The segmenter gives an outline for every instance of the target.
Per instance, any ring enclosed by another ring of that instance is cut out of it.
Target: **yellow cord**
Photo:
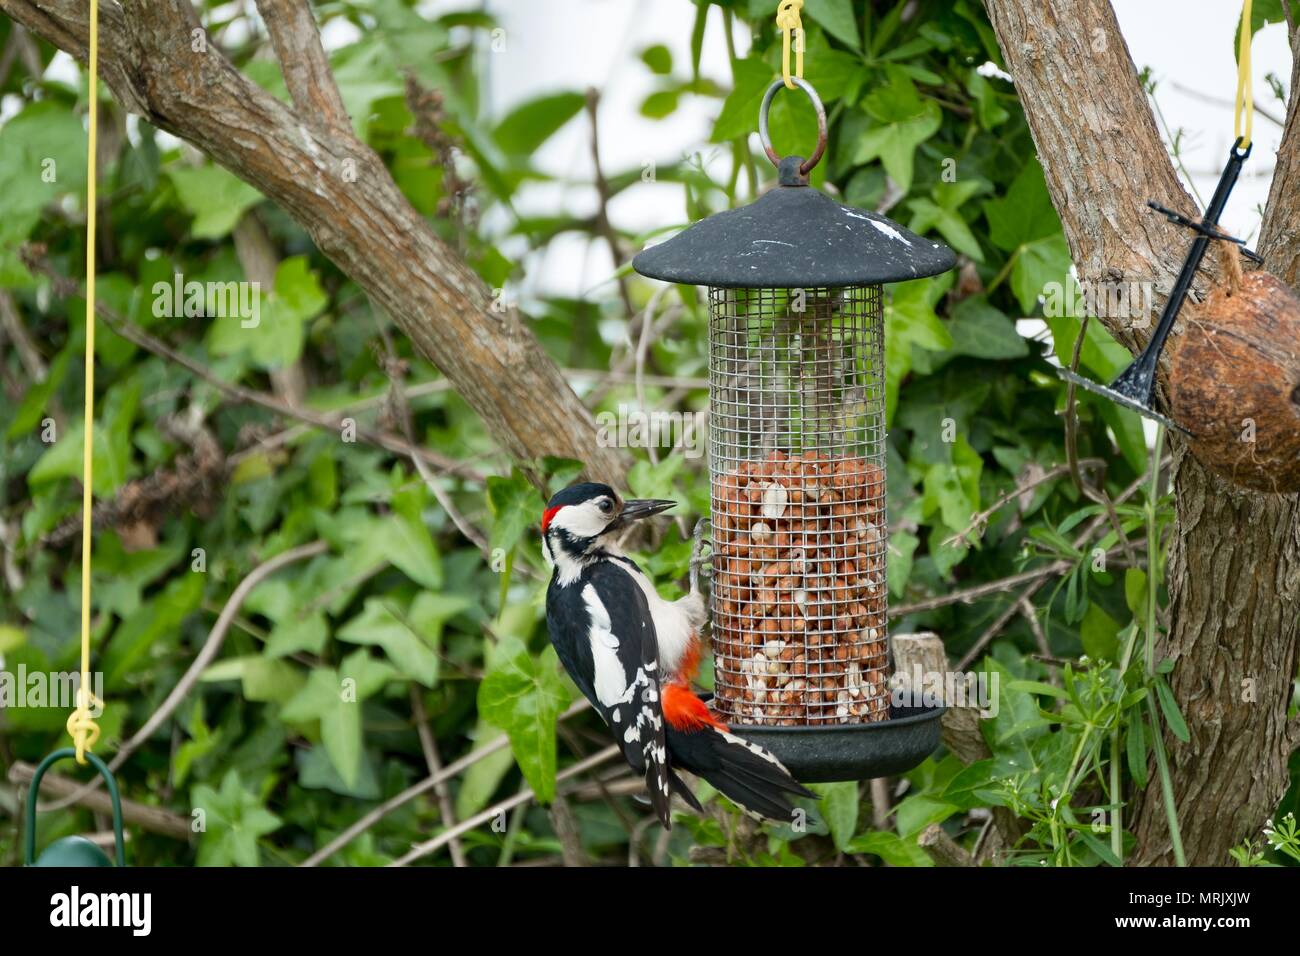
[[[1241,140],[1241,149],[1245,150],[1250,146],[1252,139],[1253,115],[1253,89],[1251,81],[1252,7],[1252,0],[1244,0],[1240,31],[1239,50],[1238,59],[1239,63],[1238,80],[1235,102],[1234,136]],[[1243,127],[1243,112],[1245,118]]]
[[[74,741],[78,763],[86,764],[85,753],[93,748],[100,735],[100,730],[92,715],[92,707],[103,704],[91,691],[90,656],[91,614],[91,571],[93,480],[95,309],[96,161],[97,139],[98,0],[90,0],[88,68],[88,93],[89,97],[85,303],[86,307],[85,379],[83,457],[81,615],[81,673],[76,708],[69,717],[66,726]]]
[[[802,78],[804,69],[804,36],[800,13],[805,0],[780,0],[775,23],[782,32],[783,46],[782,72],[785,86],[792,90],[796,88],[790,69],[790,59],[792,39],[796,40],[795,47],[796,58],[795,77]]]

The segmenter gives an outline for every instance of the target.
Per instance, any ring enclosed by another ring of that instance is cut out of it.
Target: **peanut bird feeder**
[[[760,106],[759,131],[764,149],[779,171],[778,184],[750,205],[712,216],[634,257],[633,268],[646,277],[709,287],[709,424],[713,565],[710,605],[715,663],[714,708],[735,732],[769,749],[801,781],[864,779],[900,772],[919,764],[938,745],[940,708],[891,708],[886,610],[886,380],[882,284],[943,273],[955,265],[954,252],[879,215],[842,205],[809,185],[809,173],[826,149],[826,113],[812,85],[794,78],[817,112],[818,142],[811,157],[779,156],[771,144],[766,115],[782,80],[773,82]]]

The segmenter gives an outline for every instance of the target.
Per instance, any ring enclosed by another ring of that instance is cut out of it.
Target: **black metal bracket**
[[[1062,377],[1151,419],[1190,435],[1189,431],[1155,410],[1153,401],[1158,360],[1210,242],[1216,240],[1226,241],[1245,246],[1242,242],[1222,232],[1216,226],[1246,158],[1250,155],[1251,145],[1241,149],[1242,139],[1238,138],[1230,149],[1230,155],[1219,182],[1202,219],[1198,222],[1153,202],[1147,202],[1150,207],[1167,216],[1172,222],[1192,229],[1196,234],[1158,322],[1145,348],[1109,386],[1101,385],[1064,368],[1057,370]],[[1255,253],[1244,250],[1253,260],[1260,261]]]
[[[1245,240],[1234,237],[1202,222],[1194,220],[1178,212],[1149,199],[1147,206],[1163,215],[1171,222],[1188,228],[1211,239],[1223,241],[1235,244],[1241,247],[1242,254],[1255,263],[1260,263],[1264,261],[1262,256],[1245,246]]]

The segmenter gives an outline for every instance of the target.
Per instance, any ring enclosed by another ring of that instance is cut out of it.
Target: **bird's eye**
[[[609,514],[612,510],[612,502],[607,498],[601,500],[598,506],[602,513]]]

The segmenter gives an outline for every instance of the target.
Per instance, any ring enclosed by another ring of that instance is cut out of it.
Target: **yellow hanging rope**
[[[1234,136],[1241,141],[1240,149],[1245,150],[1251,145],[1253,121],[1253,90],[1251,81],[1252,7],[1252,0],[1244,0],[1241,21],[1238,60],[1239,64],[1237,88],[1235,102]]]
[[[805,0],[781,0],[776,17],[777,27],[782,31],[783,47],[782,72],[785,86],[792,90],[796,88],[790,69],[790,58],[792,41],[794,41],[796,60],[794,77],[802,78],[804,69],[804,36],[800,13]]]
[[[86,764],[85,753],[93,748],[100,735],[100,729],[92,716],[92,708],[103,703],[91,692],[90,655],[91,615],[91,572],[93,480],[95,310],[96,161],[97,141],[98,0],[90,0],[88,58],[88,88],[89,104],[88,127],[86,259],[85,299],[86,307],[86,333],[84,375],[84,420],[83,455],[81,621],[81,670],[76,707],[65,725],[74,742],[78,764]]]

